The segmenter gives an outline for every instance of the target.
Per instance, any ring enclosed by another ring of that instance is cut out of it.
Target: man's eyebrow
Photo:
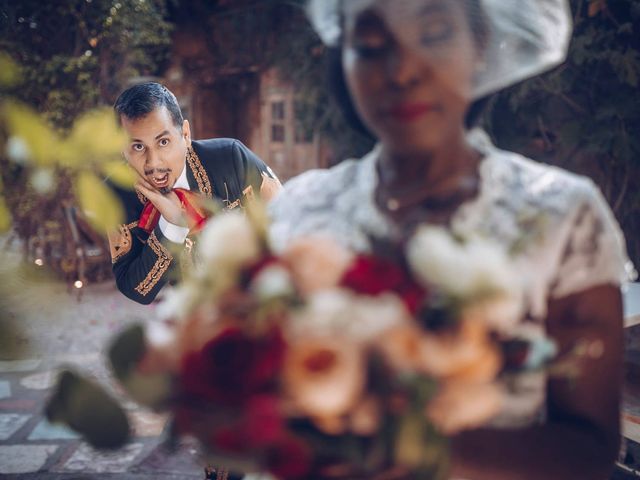
[[[164,130],[164,131],[157,135],[154,139],[157,140],[162,137],[168,134],[169,134],[169,132],[168,130]]]

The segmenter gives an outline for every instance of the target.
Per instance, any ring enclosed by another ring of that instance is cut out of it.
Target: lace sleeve
[[[627,256],[624,238],[619,226],[612,212],[598,188],[589,180],[584,183],[584,188],[571,219],[571,224],[564,250],[561,256],[556,278],[551,287],[551,296],[555,298],[563,297],[598,285],[607,284],[621,285],[636,278],[637,274]]]
[[[318,217],[323,217],[317,212],[331,212],[330,194],[323,187],[323,180],[327,175],[327,170],[319,170],[308,171],[286,182],[283,189],[269,204],[268,210],[271,223],[269,233],[270,242],[275,251],[282,251],[293,239],[302,235],[312,233],[317,226],[315,222]]]

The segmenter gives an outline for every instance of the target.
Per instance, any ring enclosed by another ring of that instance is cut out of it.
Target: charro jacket
[[[175,253],[184,250],[187,254],[192,242],[188,238],[183,246],[172,244],[163,234],[158,225],[149,233],[138,226],[138,220],[147,201],[140,193],[122,189],[112,185],[124,206],[126,214],[126,223],[122,224],[117,231],[109,235],[113,271],[118,289],[130,299],[143,304],[151,303],[165,284],[177,280],[180,270],[177,266],[185,255]],[[240,208],[246,199],[272,192],[280,187],[279,180],[267,165],[238,140],[225,138],[194,141],[188,151],[185,168],[190,190],[199,193],[208,198],[218,200],[225,209]]]

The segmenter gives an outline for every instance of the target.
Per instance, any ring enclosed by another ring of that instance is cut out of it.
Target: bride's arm
[[[623,353],[623,327],[622,302],[619,288],[614,286],[599,286],[549,302],[548,334],[555,339],[563,351],[570,349],[578,339],[594,340],[592,351],[594,358],[586,358],[580,362],[580,374],[576,378],[550,380],[547,393],[548,416],[545,424],[520,430],[479,430],[459,434],[453,441],[453,477],[474,480],[602,480],[608,478],[619,450],[619,415],[621,396]],[[599,344],[602,348],[598,357]]]

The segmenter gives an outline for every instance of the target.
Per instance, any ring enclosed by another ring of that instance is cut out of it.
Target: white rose
[[[258,259],[261,252],[259,240],[247,217],[237,212],[230,212],[216,216],[208,221],[201,234],[198,244],[198,250],[199,256],[202,261],[201,268],[208,270],[216,270],[216,275],[233,275],[243,266]]]
[[[260,299],[265,301],[274,298],[287,297],[293,295],[294,289],[290,273],[287,269],[280,265],[268,266],[261,270],[251,283],[250,288],[253,293]]]

